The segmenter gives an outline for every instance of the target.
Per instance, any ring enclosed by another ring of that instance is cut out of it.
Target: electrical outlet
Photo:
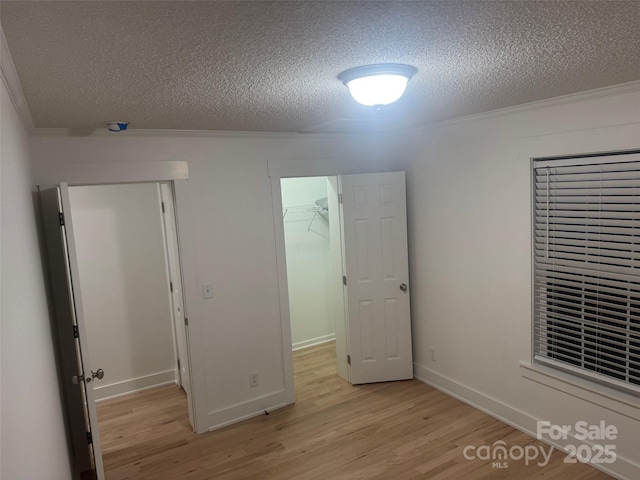
[[[430,359],[431,361],[436,362],[436,352],[434,347],[429,347],[429,351]]]
[[[256,387],[259,385],[259,376],[258,372],[253,372],[249,374],[249,385],[251,388]]]

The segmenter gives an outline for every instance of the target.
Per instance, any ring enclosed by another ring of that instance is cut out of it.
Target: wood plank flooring
[[[509,447],[533,445],[548,452],[550,447],[487,415],[415,380],[353,387],[336,376],[334,343],[295,352],[294,358],[297,404],[203,435],[195,435],[189,428],[185,394],[175,386],[162,387],[103,402],[98,405],[99,425],[107,480],[151,479],[156,480],[256,479],[337,480],[378,479],[382,480],[425,479],[553,479],[594,480],[611,478],[587,464],[564,464],[565,455],[559,451],[554,452],[548,465],[542,467],[533,462],[527,466],[523,460],[508,460],[507,468],[492,468],[492,461],[466,460],[462,453],[466,445],[491,445],[500,439]]]

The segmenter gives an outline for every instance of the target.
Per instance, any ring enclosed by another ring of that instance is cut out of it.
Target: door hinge
[[[188,318],[185,317],[184,320],[185,326],[188,326],[189,324]]]
[[[74,338],[79,338],[79,334],[78,327],[74,325],[73,328],[73,332]]]
[[[170,292],[173,293],[173,284],[171,280],[170,283]]]
[[[87,440],[88,444],[92,444],[93,443],[92,434],[91,432],[87,432]]]
[[[344,194],[340,193],[338,195],[338,200],[341,205],[343,202],[343,195]]]
[[[348,365],[351,365],[351,359],[350,355],[347,355],[347,361]]]
[[[179,371],[181,371],[181,363],[179,357],[177,360],[177,366]]]
[[[165,203],[163,202],[161,202],[161,207],[162,213],[165,213]]]
[[[341,277],[343,278],[343,285],[346,286],[347,284],[347,277],[345,276]]]
[[[64,214],[63,212],[59,212],[59,223],[62,227],[63,226],[65,225]]]

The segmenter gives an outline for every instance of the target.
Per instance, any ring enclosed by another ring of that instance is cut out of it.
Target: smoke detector
[[[129,123],[129,122],[118,121],[114,121],[112,122],[108,122],[107,125],[108,130],[113,132],[117,132],[127,130]]]

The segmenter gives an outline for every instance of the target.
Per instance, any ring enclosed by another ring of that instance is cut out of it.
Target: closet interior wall
[[[327,177],[310,177],[282,179],[281,183],[289,297],[292,338],[292,346],[294,350],[335,339],[335,320],[333,316],[333,303],[331,279],[331,257],[327,200]]]

